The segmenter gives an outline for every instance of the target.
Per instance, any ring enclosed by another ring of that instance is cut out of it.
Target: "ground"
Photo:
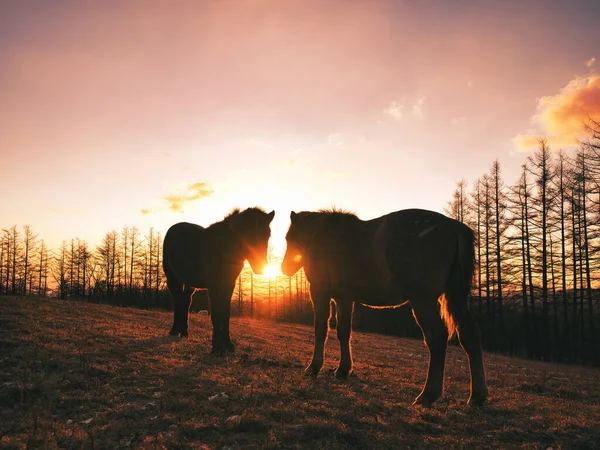
[[[311,327],[240,318],[231,319],[232,337],[237,346],[236,354],[224,357],[210,356],[210,317],[192,313],[189,340],[169,337],[172,313],[105,306],[77,301],[0,297],[0,448],[73,448],[102,449],[125,448],[421,448],[425,447],[562,448],[600,448],[600,369],[542,363],[484,354],[490,390],[490,404],[481,408],[468,408],[468,375],[466,358],[460,346],[449,346],[444,397],[430,409],[410,406],[425,381],[428,355],[422,341],[354,332],[355,376],[340,382],[331,375],[340,354],[334,330],[328,342],[324,371],[316,380],[301,373],[311,356],[313,336]]]

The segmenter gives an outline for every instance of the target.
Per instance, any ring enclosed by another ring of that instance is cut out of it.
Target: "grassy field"
[[[313,334],[311,327],[232,318],[232,337],[238,348],[234,355],[219,358],[210,355],[210,319],[204,315],[192,314],[189,339],[168,338],[171,313],[111,307],[74,301],[0,297],[0,448],[84,448],[93,449],[134,448],[420,448],[424,447],[561,448],[600,448],[600,370],[573,366],[539,363],[485,354],[491,399],[486,407],[475,409],[467,408],[468,378],[466,358],[461,348],[453,345],[449,349],[444,397],[430,409],[409,406],[423,384],[427,366],[427,351],[420,341],[355,332],[353,339],[356,375],[345,381],[337,381],[331,376],[339,355],[337,339],[332,331],[328,344],[324,372],[316,379],[303,376],[302,370],[311,356]]]

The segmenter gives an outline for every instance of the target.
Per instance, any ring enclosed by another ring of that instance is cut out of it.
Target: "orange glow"
[[[267,264],[269,265],[265,266],[264,271],[262,275],[269,278],[275,278],[281,274],[279,267],[273,264]]]
[[[553,151],[580,138],[582,119],[599,117],[600,28],[592,22],[600,13],[600,1],[583,8],[566,1],[563,8],[549,8],[542,2],[461,2],[460,9],[447,2],[402,2],[386,0],[368,2],[246,0],[235,2],[189,1],[175,7],[169,2],[103,2],[101,9],[91,2],[70,2],[69,7],[33,8],[26,2],[0,1],[0,17],[11,26],[0,27],[0,167],[10,168],[0,176],[0,192],[11,192],[3,197],[1,228],[27,224],[54,250],[77,236],[95,249],[107,232],[127,226],[144,232],[151,227],[163,237],[171,225],[185,220],[205,227],[220,220],[235,207],[259,206],[277,212],[271,226],[274,254],[283,254],[290,211],[317,210],[335,205],[356,211],[364,221],[396,210],[416,207],[443,212],[458,179],[477,180],[495,158],[500,159],[507,184],[519,179],[527,154],[511,154],[512,150],[537,148],[537,135],[545,136]],[[110,173],[124,183],[106,183],[106,173]],[[32,209],[42,191],[45,205]],[[586,32],[565,33],[562,24]],[[14,189],[27,179],[27,189]]]
[[[558,94],[542,97],[538,102],[538,113],[532,118],[533,122],[541,127],[545,131],[541,137],[546,137],[550,146],[556,147],[577,145],[580,139],[586,136],[586,123],[589,117],[600,117],[600,76],[593,74],[588,76],[577,76],[569,82]],[[528,151],[538,146],[539,136],[525,134],[517,136],[514,141],[518,148]]]

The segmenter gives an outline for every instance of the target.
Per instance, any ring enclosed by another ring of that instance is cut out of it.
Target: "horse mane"
[[[317,211],[320,215],[321,214],[325,215],[329,217],[349,217],[358,218],[355,212],[341,208],[340,208],[334,206],[329,208],[324,208]]]
[[[263,208],[258,206],[253,206],[255,207],[250,207],[243,211],[238,207],[237,207],[233,209],[225,216],[223,220],[230,218],[230,217],[238,215],[242,213],[251,212],[260,212],[264,214],[266,214],[266,212]]]
[[[238,207],[237,207],[233,209],[223,218],[226,219],[227,219],[233,216],[238,215],[241,211],[242,210]]]
[[[311,217],[312,226],[319,228],[323,227],[327,228],[332,227],[336,228],[348,224],[353,224],[359,222],[360,220],[355,212],[335,207],[321,209],[315,212],[307,212],[303,213],[308,217]]]
[[[266,214],[266,211],[261,207],[257,206],[253,206],[246,209],[242,211],[240,207],[236,207],[233,209],[225,216],[223,220],[215,223],[215,224],[219,223],[224,222],[233,217],[241,214],[250,213],[250,214],[259,212],[265,214]]]

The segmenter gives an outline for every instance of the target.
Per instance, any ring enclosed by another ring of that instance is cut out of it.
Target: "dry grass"
[[[451,345],[448,357],[445,396],[431,409],[409,406],[425,380],[427,353],[421,341],[356,333],[353,340],[357,376],[338,382],[330,375],[339,354],[334,332],[328,343],[325,373],[315,380],[301,375],[311,353],[313,330],[309,327],[243,319],[232,319],[232,336],[237,345],[237,354],[223,358],[209,356],[210,319],[204,315],[192,315],[189,340],[166,337],[171,324],[171,313],[111,307],[79,302],[38,299],[0,298],[0,446],[4,448],[149,448],[420,448],[424,447],[565,448],[593,448],[600,445],[600,370],[531,362],[486,354],[491,400],[486,408],[470,409],[465,405],[468,394],[468,376],[465,356],[460,348]]]

